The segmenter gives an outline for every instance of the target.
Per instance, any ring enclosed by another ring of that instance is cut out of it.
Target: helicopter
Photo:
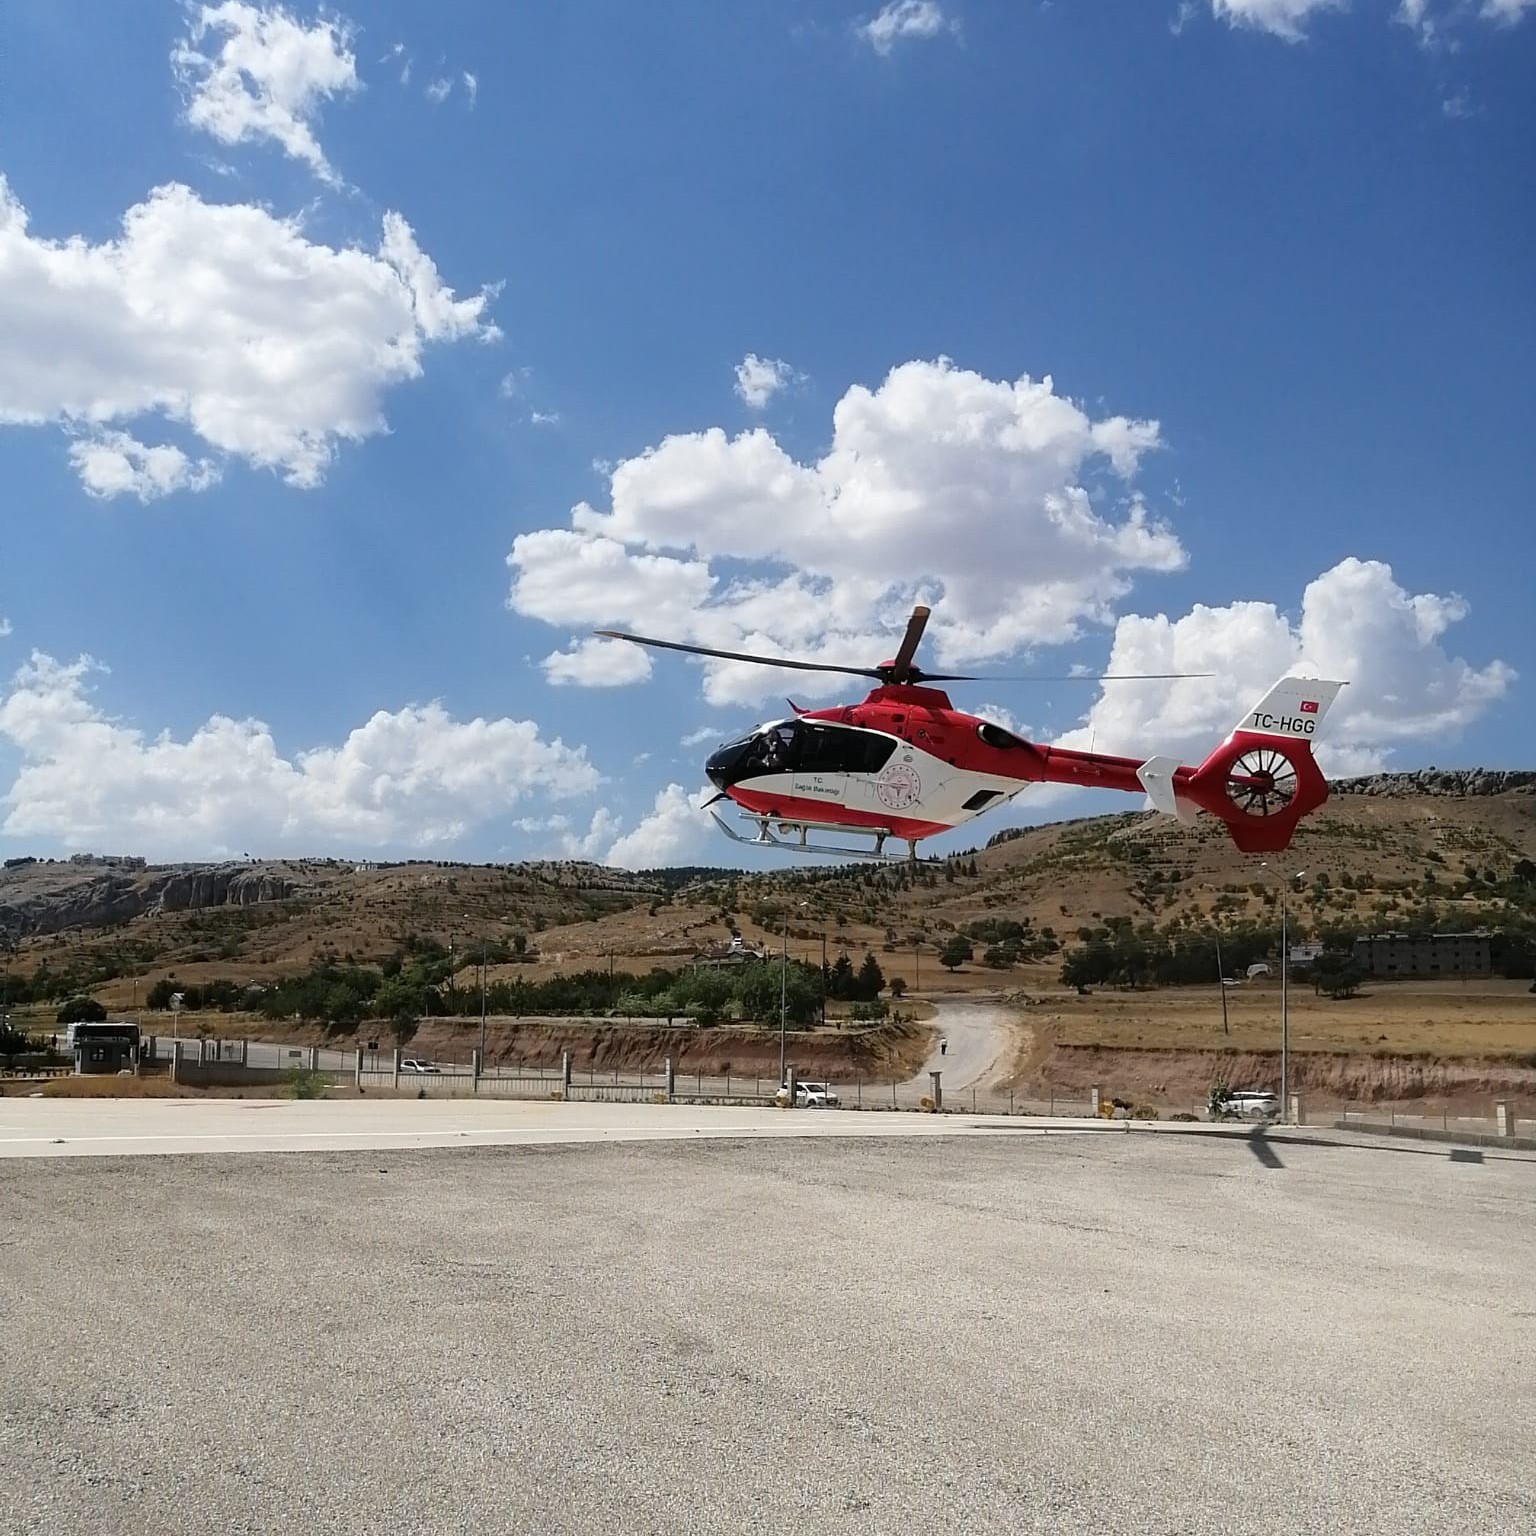
[[[1049,783],[1144,793],[1154,809],[1190,825],[1203,812],[1221,819],[1236,846],[1244,852],[1276,853],[1287,848],[1298,822],[1327,800],[1328,786],[1311,752],[1315,733],[1345,683],[1294,676],[1279,679],[1198,767],[1184,766],[1172,757],[1128,758],[1032,743],[992,722],[957,710],[937,683],[969,681],[1138,681],[1210,676],[1206,674],[1108,674],[1101,678],[998,679],[929,672],[913,664],[931,609],[915,606],[895,656],[874,667],[847,666],[735,652],[600,628],[595,635],[649,647],[796,670],[873,678],[876,684],[861,703],[808,711],[789,701],[794,716],[764,724],[713,752],[704,768],[717,793],[708,805],[731,800],[757,833],[744,837],[710,809],[719,828],[734,842],[797,853],[901,861],[884,850],[888,840],[906,841],[908,860],[916,860],[918,844],[1014,799],[1032,784]],[[812,841],[812,834],[869,840],[853,846]]]

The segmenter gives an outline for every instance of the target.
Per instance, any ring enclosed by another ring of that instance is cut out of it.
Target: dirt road
[[[1012,1010],[983,1003],[944,1002],[935,1004],[936,1013],[929,1025],[937,1030],[933,1052],[910,1083],[927,1087],[929,1071],[943,1071],[942,1086],[951,1091],[973,1086],[984,1087],[1006,1072],[1013,1060],[1021,1029]],[[938,1039],[948,1039],[947,1052],[940,1052]]]

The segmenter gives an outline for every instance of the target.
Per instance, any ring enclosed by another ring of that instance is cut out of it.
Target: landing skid
[[[757,836],[746,837],[734,830],[715,812],[710,812],[719,829],[733,842],[750,847],[766,847],[797,855],[830,855],[895,863],[916,862],[916,839],[905,839],[908,849],[907,858],[884,852],[885,841],[894,835],[889,828],[872,827],[867,829],[832,823],[818,823],[743,813],[742,819],[757,826]],[[873,848],[847,847],[809,842],[810,832],[826,832],[849,836],[867,836],[873,840]],[[774,835],[774,829],[797,834],[793,841]]]

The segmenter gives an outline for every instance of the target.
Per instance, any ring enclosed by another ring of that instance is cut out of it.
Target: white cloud
[[[380,64],[396,61],[400,61],[399,85],[408,86],[411,77],[412,63],[411,56],[403,43],[397,41],[387,53],[378,60]]]
[[[70,454],[87,493],[104,499],[132,493],[143,504],[180,490],[202,491],[219,480],[220,470],[211,460],[203,459],[194,464],[183,451],[173,445],[147,446],[124,432],[106,432],[72,443]]]
[[[1177,570],[1186,560],[1180,541],[1127,490],[1121,515],[1099,511],[1082,481],[1095,469],[1130,480],[1143,453],[1160,445],[1157,423],[1116,417],[1094,420],[1045,380],[993,381],[940,360],[896,367],[877,390],[851,387],[835,408],[830,450],[815,464],[796,463],[762,428],[729,438],[719,429],[673,437],[612,469],[608,513],[582,503],[572,510],[572,527],[521,534],[513,544],[511,607],[552,624],[621,627],[662,638],[870,666],[887,656],[914,600],[937,601],[924,662],[948,667],[1005,657],[1026,646],[1070,640],[1085,622],[1109,623],[1136,570]],[[810,697],[848,687],[848,680],[713,662],[706,664],[706,696],[715,704],[756,700],[790,686]]]
[[[761,358],[749,352],[735,370],[734,393],[750,407],[757,410],[764,409],[773,396],[804,375],[799,375],[784,361]]]
[[[602,862],[603,851],[620,832],[621,819],[606,807],[600,807],[593,813],[586,833],[567,832],[559,839],[559,853],[566,858]]]
[[[1199,605],[1178,619],[1126,615],[1118,623],[1107,672],[1213,671],[1211,679],[1104,685],[1083,726],[1062,736],[1060,745],[1129,754],[1182,751],[1195,763],[1217,744],[1278,677],[1292,671],[1349,682],[1320,731],[1318,755],[1329,773],[1365,771],[1381,767],[1394,746],[1410,742],[1438,743],[1479,718],[1515,681],[1515,672],[1499,660],[1479,668],[1447,653],[1440,642],[1447,629],[1468,612],[1460,597],[1407,593],[1385,563],[1347,558],[1308,584],[1296,624],[1269,602],[1242,601],[1215,608]]]
[[[597,786],[598,776],[582,749],[543,739],[535,722],[507,719],[456,721],[437,703],[375,714],[338,745],[284,758],[262,722],[214,716],[182,742],[164,733],[154,739],[103,714],[88,694],[89,657],[67,664],[35,651],[0,700],[0,737],[19,750],[22,768],[0,802],[0,831],[15,837],[53,837],[70,847],[137,846],[153,856],[203,855],[255,847],[311,851],[323,847],[426,847],[451,842],[531,796],[559,799],[585,795]]]
[[[1314,13],[1343,7],[1345,0],[1211,0],[1213,15],[1234,27],[1245,26],[1264,31],[1290,42],[1300,42],[1305,36],[1305,24]]]
[[[709,816],[679,784],[671,783],[657,794],[652,810],[629,832],[617,838],[608,849],[604,863],[630,869],[656,868],[671,864],[703,863],[713,834],[713,824]]]
[[[1526,13],[1536,9],[1536,0],[1484,0],[1479,13],[1485,19],[1506,24],[1512,24],[1519,21]]]
[[[387,387],[421,375],[424,343],[500,337],[485,315],[489,294],[456,299],[399,214],[386,212],[378,254],[310,242],[295,219],[280,219],[257,206],[208,204],[184,185],[164,185],[125,214],[120,238],[98,244],[30,236],[27,214],[0,175],[0,382],[0,424],[58,423],[73,428],[101,428],[156,414],[187,425],[211,448],[283,474],[296,487],[318,485],[341,440],[357,442],[385,430],[381,396]],[[180,480],[189,488],[211,482],[213,467],[150,470],[147,455],[164,452],[99,434],[74,457],[93,492]]]
[[[652,668],[650,656],[633,644],[587,637],[573,644],[571,650],[553,653],[544,659],[543,666],[548,681],[556,685],[573,683],[588,687],[619,686],[643,681],[651,675]]]
[[[545,412],[534,409],[530,412],[529,423],[536,426],[558,426],[562,419],[559,412]]]
[[[188,95],[186,121],[228,146],[255,139],[269,139],[332,185],[338,181],[311,129],[325,99],[359,89],[349,29],[339,20],[318,20],[308,28],[283,9],[227,0],[215,6],[203,5],[192,10],[188,35],[172,51],[172,68]],[[210,34],[218,52],[206,54],[199,49]]]
[[[452,91],[454,82],[448,77],[443,77],[429,83],[425,91],[426,97],[436,104],[445,101]]]
[[[1418,34],[1421,44],[1427,48],[1433,47],[1438,32],[1436,19],[1429,15],[1430,0],[1402,0],[1392,20],[1410,28]]]
[[[946,30],[956,34],[960,28],[958,22],[946,19],[942,7],[934,0],[890,0],[873,19],[855,28],[856,35],[869,44],[877,54],[887,57],[900,39],[926,39],[935,37]]]
[[[707,725],[690,732],[681,739],[680,745],[686,748],[694,747],[707,743],[716,744],[724,742],[732,735],[731,728],[724,728],[711,725]]]
[[[466,71],[462,73],[461,78],[467,94],[469,110],[473,110],[476,104],[478,95],[478,80],[476,74]]]
[[[11,621],[4,616],[0,616],[0,639],[9,637],[13,632],[13,627]]]

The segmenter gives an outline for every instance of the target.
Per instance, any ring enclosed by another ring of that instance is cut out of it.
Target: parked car
[[[1241,1119],[1268,1120],[1278,1117],[1280,1108],[1278,1096],[1274,1092],[1262,1091],[1240,1091],[1228,1093],[1222,1102],[1220,1112],[1221,1116]]]
[[[414,1058],[404,1058],[401,1063],[401,1072],[440,1074],[442,1069],[428,1061]]]
[[[827,1107],[840,1107],[840,1098],[830,1084],[823,1082],[797,1081],[795,1088],[794,1106],[798,1108]],[[781,1086],[775,1096],[780,1105],[788,1102],[788,1088]]]

